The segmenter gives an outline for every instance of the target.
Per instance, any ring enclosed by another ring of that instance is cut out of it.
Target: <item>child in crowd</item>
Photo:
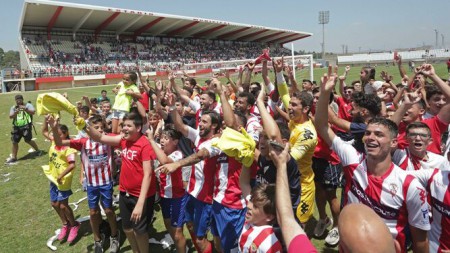
[[[109,252],[114,253],[118,252],[120,247],[119,238],[119,232],[117,228],[116,216],[113,208],[112,201],[113,197],[112,160],[111,147],[105,144],[96,142],[89,138],[82,138],[73,140],[61,139],[56,135],[58,126],[54,123],[54,119],[50,116],[49,121],[54,135],[54,139],[57,146],[69,146],[81,152],[81,159],[83,164],[87,187],[87,193],[90,212],[90,222],[94,237],[94,252],[103,252],[103,247],[104,239],[100,233],[100,225],[102,221],[99,205],[100,200],[107,217],[111,230],[110,247]],[[95,115],[89,119],[89,123],[93,128],[97,130],[102,134],[104,129],[103,120],[100,115]]]
[[[245,222],[239,241],[239,246],[240,252],[246,253],[251,252],[266,253],[271,253],[282,252],[282,246],[275,234],[274,230],[272,226],[276,220],[275,193],[275,186],[272,184],[260,184],[253,188],[250,199],[247,204],[247,213],[245,218]]]
[[[123,77],[123,81],[118,84],[113,90],[116,95],[114,105],[113,103],[112,129],[112,133],[118,134],[119,132],[118,128],[119,124],[126,113],[130,112],[131,106],[134,99],[139,99],[142,97],[138,88],[136,84],[138,75],[134,72],[127,72]]]
[[[62,227],[57,239],[61,241],[67,238],[67,242],[71,243],[76,239],[80,225],[75,219],[73,212],[68,202],[69,196],[72,195],[71,187],[73,175],[73,170],[75,167],[75,156],[76,150],[65,146],[57,146],[54,141],[54,136],[56,136],[62,140],[69,140],[69,132],[66,125],[59,125],[53,121],[53,127],[55,128],[53,136],[48,133],[49,116],[47,116],[42,129],[43,136],[52,142],[52,143],[48,153],[49,155],[49,165],[44,172],[51,178],[50,187],[50,195],[51,205],[61,219]]]
[[[187,200],[182,178],[182,171],[181,168],[170,174],[165,174],[158,171],[155,173],[159,182],[159,194],[161,198],[160,203],[165,225],[175,243],[176,247],[178,253],[186,252],[186,240],[183,234],[184,216],[186,201]],[[155,168],[160,165],[175,162],[183,158],[183,154],[178,148],[178,143],[182,135],[179,131],[175,130],[173,126],[169,124],[162,132],[159,144],[155,141],[152,128],[147,131],[147,137],[155,153],[157,159]]]

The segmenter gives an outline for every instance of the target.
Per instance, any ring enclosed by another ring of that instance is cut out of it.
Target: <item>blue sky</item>
[[[301,49],[320,52],[322,39],[322,26],[318,24],[318,12],[322,10],[330,10],[330,23],[325,26],[326,50],[338,53],[342,52],[342,45],[347,45],[349,52],[353,52],[373,50],[389,50],[397,48],[405,48],[435,44],[435,28],[439,31],[439,46],[441,46],[441,33],[445,38],[445,47],[450,48],[450,0],[444,0],[421,1],[417,0],[402,1],[396,0],[362,1],[351,0],[347,1],[318,0],[314,1],[287,0],[283,1],[266,0],[252,1],[235,0],[209,1],[190,0],[156,0],[152,1],[138,0],[73,0],[68,2],[131,9],[206,18],[309,32],[314,36],[294,43],[296,50]],[[24,2],[20,0],[10,0],[7,4],[3,3],[0,13],[3,22],[7,21],[7,25],[3,24],[0,36],[0,47],[6,50],[18,50],[18,25]]]

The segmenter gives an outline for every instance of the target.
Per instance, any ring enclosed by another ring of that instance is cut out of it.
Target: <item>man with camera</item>
[[[11,133],[12,147],[12,152],[10,157],[6,160],[5,164],[10,165],[17,163],[18,144],[23,137],[26,143],[28,143],[35,151],[37,155],[42,154],[38,147],[36,143],[32,139],[32,116],[35,112],[35,109],[31,103],[24,104],[22,95],[16,95],[15,97],[16,105],[11,107],[9,116],[13,121],[13,129]]]

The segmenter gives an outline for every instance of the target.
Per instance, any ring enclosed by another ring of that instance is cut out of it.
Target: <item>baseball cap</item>
[[[23,96],[21,95],[16,95],[15,98],[15,100],[20,99],[24,100],[23,99]]]
[[[376,91],[382,87],[383,83],[382,81],[375,81],[372,85],[372,86]]]

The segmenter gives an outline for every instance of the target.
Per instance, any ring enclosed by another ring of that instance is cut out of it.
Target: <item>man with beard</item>
[[[188,138],[194,143],[196,153],[186,158],[173,163],[163,165],[156,169],[162,173],[171,173],[178,169],[192,164],[191,174],[185,197],[186,205],[185,221],[194,244],[198,252],[212,252],[212,245],[207,239],[206,235],[211,219],[214,184],[214,177],[217,167],[217,161],[218,155],[222,152],[218,149],[213,147],[212,143],[221,129],[222,120],[219,114],[215,112],[203,111],[201,118],[199,122],[198,129],[194,129],[184,124],[181,117],[176,109],[170,109],[170,115],[174,123],[176,129],[180,131],[183,135]]]
[[[214,92],[209,90],[204,92],[200,96],[200,102],[195,101],[188,97],[181,89],[175,82],[175,75],[171,72],[168,77],[172,88],[174,88],[176,94],[180,96],[181,100],[191,108],[195,113],[196,125],[197,129],[201,120],[201,117],[204,111],[214,111],[220,114],[221,112],[221,106],[216,100],[216,96]]]
[[[259,130],[261,129],[261,125],[258,118],[254,115],[250,113],[251,110],[255,103],[255,97],[252,93],[246,92],[243,92],[239,93],[236,101],[234,105],[234,110],[243,113],[247,119],[247,123],[245,127],[246,130],[249,135],[258,143],[259,139]]]
[[[307,92],[294,92],[290,97],[288,90],[283,74],[284,60],[283,58],[273,62],[277,80],[279,94],[284,106],[288,111],[290,120],[288,125],[291,132],[289,140],[291,147],[290,155],[296,160],[298,168],[300,172],[301,192],[300,203],[297,209],[296,216],[303,225],[312,217],[314,208],[315,196],[314,174],[312,168],[312,159],[317,142],[317,134],[313,124],[308,115],[311,109],[313,98],[311,94]]]

